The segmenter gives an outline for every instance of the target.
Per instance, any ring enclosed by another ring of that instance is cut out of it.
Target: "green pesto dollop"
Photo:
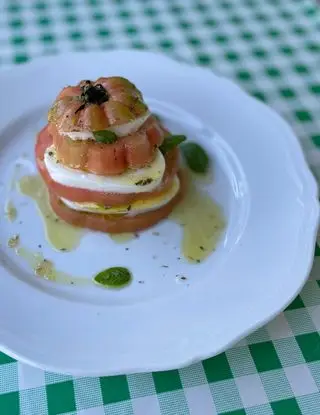
[[[130,284],[132,277],[130,272],[127,268],[121,267],[112,267],[98,273],[93,279],[96,284],[103,286],[106,288],[112,288],[117,289],[122,288]]]

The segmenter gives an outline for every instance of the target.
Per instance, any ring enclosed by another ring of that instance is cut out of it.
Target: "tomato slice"
[[[106,144],[96,142],[92,140],[73,140],[64,135],[60,134],[54,124],[49,124],[49,132],[52,136],[59,160],[65,165],[99,175],[117,175],[122,173],[129,168],[140,168],[149,163],[155,158],[155,151],[161,144],[166,134],[166,130],[161,127],[159,123],[154,117],[150,116],[143,126],[136,132],[128,136],[119,138],[115,143]]]
[[[122,194],[116,193],[109,193],[77,188],[63,185],[56,182],[51,178],[43,160],[45,151],[53,142],[52,136],[49,133],[48,126],[46,126],[38,133],[35,149],[37,166],[40,173],[48,188],[58,196],[75,202],[91,202],[101,204],[108,206],[113,206],[125,204],[129,204],[134,201],[142,198],[148,199],[166,192],[171,186],[173,178],[177,173],[179,166],[179,151],[177,148],[165,154],[166,168],[161,185],[155,190],[151,192]]]
[[[78,227],[87,228],[92,230],[110,233],[115,233],[134,232],[146,229],[154,225],[169,215],[175,206],[182,198],[185,192],[186,182],[184,175],[180,172],[179,174],[180,184],[180,189],[177,195],[167,204],[156,210],[137,215],[136,216],[106,215],[76,211],[66,206],[52,190],[50,192],[50,200],[52,208],[59,217],[66,222]]]

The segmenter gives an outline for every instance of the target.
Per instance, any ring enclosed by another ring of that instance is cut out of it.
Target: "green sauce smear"
[[[121,267],[112,267],[98,273],[94,278],[94,282],[106,288],[120,289],[130,284],[132,278],[131,274],[127,268]]]

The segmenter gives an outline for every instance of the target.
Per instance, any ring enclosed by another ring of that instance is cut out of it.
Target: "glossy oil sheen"
[[[134,233],[132,233],[126,232],[128,233],[113,234],[109,234],[109,236],[112,240],[112,241],[116,243],[123,244],[129,242],[134,239],[136,237]]]
[[[25,176],[21,178],[18,184],[18,187],[21,193],[33,199],[36,204],[44,224],[47,241],[57,250],[68,251],[75,249],[79,245],[81,237],[83,233],[81,229],[74,227],[62,221],[55,215],[50,206],[48,193],[40,176],[34,175],[32,176]]]
[[[14,222],[16,220],[17,216],[17,210],[13,202],[10,199],[6,201],[5,208],[5,216],[10,222]]]
[[[213,200],[211,196],[198,189],[195,182],[191,181],[184,199],[174,210],[169,217],[182,226],[183,233],[182,242],[182,252],[184,256],[189,262],[198,263],[207,258],[216,248],[226,224],[226,221],[220,206]],[[191,175],[187,176],[191,179]]]
[[[45,259],[41,253],[37,252],[33,252],[28,249],[24,247],[15,247],[15,253],[25,261],[32,270],[37,277],[47,280],[62,284],[79,285],[86,285],[90,284],[90,280],[73,276],[73,275],[57,269],[52,261]]]

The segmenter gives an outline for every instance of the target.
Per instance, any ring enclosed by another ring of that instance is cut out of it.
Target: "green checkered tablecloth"
[[[216,72],[232,78],[259,99],[267,102],[289,121],[300,138],[307,157],[316,177],[320,179],[320,30],[320,10],[313,1],[303,0],[72,0],[15,1],[2,0],[0,4],[0,67],[12,64],[21,64],[37,56],[69,51],[134,47],[161,51],[174,57],[209,67]],[[320,415],[320,248],[316,247],[315,263],[311,275],[302,292],[288,308],[274,320],[223,354],[180,370],[158,373],[147,373],[125,376],[93,378],[76,378],[42,371],[18,362],[0,353],[0,415],[43,415],[47,414],[108,415],[211,415],[215,414],[236,415]]]

